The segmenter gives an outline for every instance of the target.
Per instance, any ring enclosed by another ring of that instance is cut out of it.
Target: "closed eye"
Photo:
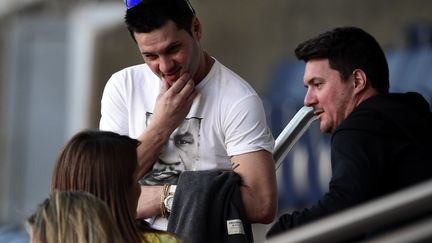
[[[171,45],[166,49],[166,53],[168,54],[172,54],[177,52],[180,48],[180,43],[176,43],[172,45]]]
[[[143,54],[144,60],[151,61],[155,60],[157,57],[157,55],[153,54]]]

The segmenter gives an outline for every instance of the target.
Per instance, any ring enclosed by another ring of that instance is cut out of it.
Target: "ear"
[[[354,81],[353,79],[354,85],[354,91],[355,93],[359,93],[366,89],[367,85],[367,77],[364,71],[360,69],[356,69],[353,71],[353,75]]]
[[[194,37],[198,40],[201,40],[202,34],[202,28],[199,19],[195,16],[193,16],[191,27],[191,31],[193,36]]]

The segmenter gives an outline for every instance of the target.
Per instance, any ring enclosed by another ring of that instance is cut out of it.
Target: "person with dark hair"
[[[140,175],[137,169],[137,157],[136,148],[141,142],[126,136],[107,131],[83,131],[78,133],[70,139],[60,153],[54,168],[51,184],[51,191],[84,191],[92,194],[106,203],[109,207],[122,238],[122,242],[168,242],[177,243],[179,242],[174,235],[166,232],[155,230],[140,224],[136,219],[136,209],[140,192],[140,188],[138,182]]]
[[[30,236],[30,243],[121,243],[125,243],[121,236],[115,223],[113,217],[105,203],[89,193],[76,191],[72,192],[55,191],[37,207],[35,213],[30,216],[26,223],[27,229]]]
[[[321,132],[332,133],[331,144],[331,154],[332,174],[328,191],[317,204],[309,208],[282,215],[266,234],[268,238],[284,231],[401,189],[432,178],[432,165],[430,157],[430,149],[432,145],[432,115],[428,103],[420,94],[412,92],[402,93],[389,93],[389,71],[385,55],[375,38],[360,28],[354,27],[340,27],[319,35],[298,45],[294,52],[298,59],[305,61],[304,84],[307,89],[303,104],[314,108],[314,113],[319,119]]]
[[[138,218],[146,218],[155,228],[166,229],[168,216],[171,209],[172,197],[176,198],[175,186],[182,171],[224,170],[235,171],[241,178],[240,193],[248,223],[270,223],[274,218],[277,208],[277,199],[275,169],[273,158],[274,139],[268,127],[262,102],[259,96],[247,82],[223,65],[204,50],[200,42],[202,37],[202,26],[189,0],[125,0],[127,7],[125,18],[126,25],[144,60],[144,64],[129,67],[112,75],[105,87],[101,103],[100,129],[112,131],[138,139],[141,143],[138,147],[139,168],[147,175],[140,181],[142,191],[137,211]]]

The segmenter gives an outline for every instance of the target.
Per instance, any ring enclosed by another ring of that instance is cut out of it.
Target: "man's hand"
[[[163,83],[161,91],[156,101],[155,108],[153,114],[152,123],[158,123],[159,125],[172,132],[179,126],[184,119],[188,113],[190,109],[194,99],[197,95],[197,91],[195,90],[194,81],[190,77],[189,73],[183,73],[178,80],[170,85],[167,81],[163,80]]]
[[[163,186],[141,186],[141,192],[138,203],[137,210],[137,219],[142,219],[149,218],[155,216],[160,215],[160,209],[161,199],[163,191]]]

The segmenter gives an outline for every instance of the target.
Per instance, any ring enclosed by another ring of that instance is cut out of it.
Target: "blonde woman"
[[[57,242],[67,243],[123,243],[121,236],[106,204],[89,193],[81,192],[62,192],[58,191],[51,194],[43,203],[39,205],[34,214],[30,216],[27,222],[28,229],[30,236],[30,243],[59,243]]]

